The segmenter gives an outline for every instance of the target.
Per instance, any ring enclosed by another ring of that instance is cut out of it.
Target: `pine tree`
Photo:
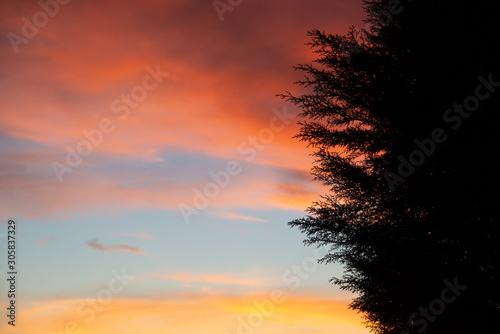
[[[352,27],[346,35],[334,35],[316,30],[309,32],[311,47],[318,56],[314,64],[297,65],[296,69],[305,73],[305,77],[297,82],[305,92],[297,96],[289,92],[280,96],[301,108],[301,129],[297,137],[314,148],[315,161],[311,174],[332,190],[309,208],[307,217],[290,222],[291,227],[298,227],[306,236],[306,245],[328,245],[332,249],[322,262],[340,262],[345,268],[343,277],[331,279],[342,288],[358,294],[350,307],[363,313],[370,328],[377,333],[468,333],[496,328],[495,320],[500,319],[499,258],[499,213],[496,208],[496,192],[500,184],[494,158],[499,144],[500,59],[499,32],[493,1],[378,1],[365,1],[366,25],[363,29]],[[457,294],[452,303],[452,287]]]

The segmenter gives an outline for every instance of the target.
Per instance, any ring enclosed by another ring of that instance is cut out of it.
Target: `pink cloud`
[[[211,2],[200,4],[192,2],[146,0],[140,3],[127,3],[111,0],[96,6],[88,2],[73,2],[60,8],[60,13],[51,19],[16,55],[8,41],[1,45],[0,89],[3,93],[0,131],[16,141],[29,140],[35,148],[25,152],[2,157],[2,170],[7,171],[0,184],[0,195],[7,202],[5,215],[16,214],[37,217],[104,207],[111,211],[119,207],[176,209],[179,203],[191,203],[193,186],[203,187],[206,182],[197,182],[198,176],[209,172],[202,166],[192,173],[189,169],[165,171],[191,179],[181,185],[175,182],[160,182],[152,177],[141,175],[144,187],[128,184],[131,178],[118,170],[110,177],[99,172],[107,163],[123,160],[156,163],[175,150],[186,155],[202,154],[215,159],[233,159],[245,162],[249,155],[237,152],[239,147],[249,148],[248,137],[256,137],[271,124],[274,108],[281,109],[285,103],[274,94],[295,88],[291,83],[300,75],[292,71],[293,64],[312,61],[314,54],[303,43],[307,41],[306,30],[317,28],[343,33],[350,24],[363,17],[360,1],[349,2],[320,0],[314,3],[253,1],[239,7],[221,24]],[[209,204],[217,209],[245,203],[249,206],[303,208],[308,196],[288,192],[276,194],[276,180],[267,173],[266,178],[250,180],[243,174]],[[285,167],[301,171],[308,171],[313,161],[303,143],[290,139],[299,131],[294,119],[290,120],[255,156],[251,163],[257,166]],[[115,126],[112,133],[105,134],[101,144],[93,146],[92,153],[59,184],[51,168],[52,161],[64,162],[67,145],[74,149],[79,142],[86,139],[82,131],[96,129],[103,118],[110,118]],[[122,120],[111,109],[111,103],[123,94],[130,94],[133,87],[142,83],[147,67],[157,65],[170,75]],[[39,8],[36,2],[13,3],[0,12],[4,37],[10,31],[19,33],[23,16],[31,17]],[[284,197],[291,194],[297,198],[292,201]],[[288,105],[289,112],[298,112]],[[248,219],[234,216],[230,219]]]
[[[248,216],[241,215],[237,213],[231,212],[225,212],[218,215],[219,218],[230,220],[234,219],[239,220],[253,221],[260,222],[266,222],[266,220],[259,218]]]

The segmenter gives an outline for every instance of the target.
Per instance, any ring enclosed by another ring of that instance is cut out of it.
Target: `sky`
[[[267,1],[260,0],[172,1],[146,0],[138,2],[114,1],[25,0],[0,2],[0,272],[1,333],[55,333],[152,333],[262,334],[271,333],[366,333],[361,316],[347,307],[353,296],[328,282],[330,278],[343,274],[340,265],[316,263],[327,250],[304,246],[301,231],[287,227],[288,222],[305,216],[305,209],[328,190],[313,180],[309,172],[313,162],[306,144],[292,137],[300,130],[297,107],[275,96],[286,91],[301,93],[301,88],[292,83],[303,76],[292,69],[295,64],[312,62],[315,55],[306,44],[311,28],[344,35],[350,25],[361,26],[364,15],[361,0]],[[16,223],[15,326],[10,325],[7,308],[13,298],[8,297],[7,239],[9,218]]]

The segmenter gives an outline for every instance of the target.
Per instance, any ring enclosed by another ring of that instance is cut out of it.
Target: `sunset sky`
[[[303,77],[292,69],[296,63],[310,63],[316,55],[306,45],[308,31],[314,28],[344,35],[350,25],[361,27],[364,16],[361,0],[269,1],[258,0],[186,1],[176,0],[112,1],[25,0],[0,2],[0,135],[1,173],[0,270],[5,278],[7,220],[13,216],[17,222],[18,275],[16,327],[8,326],[6,278],[0,282],[1,333],[94,333],[98,334],[161,333],[249,334],[256,333],[339,333],[354,334],[369,333],[362,325],[360,316],[346,307],[353,296],[328,282],[331,277],[342,274],[340,265],[316,265],[316,259],[326,251],[303,246],[301,232],[286,226],[288,221],[305,216],[304,210],[327,189],[312,181],[310,149],[293,137],[298,131],[298,109],[275,95],[287,91],[300,92],[293,82]]]

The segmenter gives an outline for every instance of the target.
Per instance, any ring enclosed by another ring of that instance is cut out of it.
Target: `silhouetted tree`
[[[306,92],[296,96],[289,92],[280,96],[301,107],[301,130],[297,137],[314,148],[315,163],[311,171],[316,178],[332,190],[309,208],[307,217],[290,222],[306,234],[305,244],[328,245],[332,249],[322,262],[339,262],[345,267],[344,276],[331,280],[342,288],[359,294],[351,304],[352,308],[363,313],[370,328],[377,333],[471,333],[497,329],[500,318],[499,213],[496,202],[500,181],[496,160],[499,145],[500,49],[497,45],[500,37],[494,1],[377,0],[365,2],[367,27],[360,29],[352,27],[346,35],[332,35],[316,30],[310,32],[310,45],[318,55],[314,65],[300,65],[295,68],[307,74],[298,82]]]

